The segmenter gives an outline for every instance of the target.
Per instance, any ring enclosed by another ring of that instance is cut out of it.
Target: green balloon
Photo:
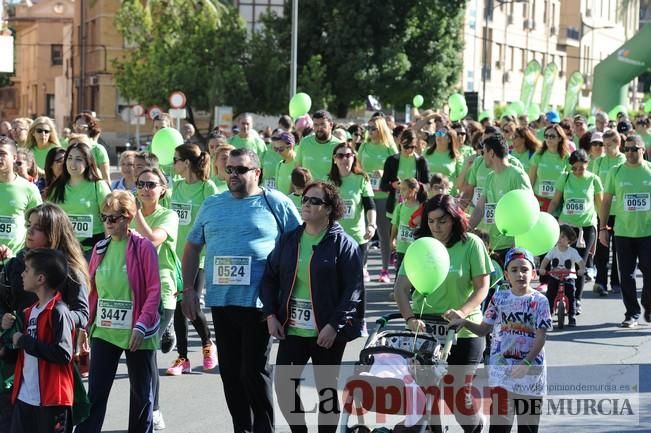
[[[311,107],[312,102],[310,96],[305,93],[300,92],[294,95],[290,101],[289,106],[289,112],[291,117],[295,119],[308,113]]]
[[[525,108],[524,104],[521,101],[518,100],[511,102],[510,107],[519,115],[525,114]]]
[[[450,111],[450,120],[454,122],[456,122],[462,120],[468,113],[468,106],[463,106],[465,107],[461,107],[461,109],[458,108]]]
[[[423,105],[424,101],[424,99],[422,95],[418,94],[419,95],[414,96],[413,101],[413,106],[417,108],[421,107]]]
[[[627,112],[626,108],[622,105],[618,105],[614,107],[613,107],[608,114],[610,120],[616,120],[617,118],[617,114],[621,112],[627,114]]]
[[[541,111],[539,105],[535,103],[532,103],[529,107],[527,111],[527,115],[530,122],[538,119],[541,113]]]
[[[450,108],[450,112],[456,109],[461,109],[467,105],[466,101],[464,96],[458,93],[453,93],[448,99],[448,104]]]
[[[183,144],[184,140],[180,132],[174,128],[166,127],[157,131],[153,137],[151,145],[151,151],[158,157],[160,165],[172,165],[176,147]]]
[[[515,237],[515,245],[529,250],[535,257],[546,253],[553,249],[558,241],[560,234],[560,229],[557,220],[550,214],[542,211],[538,220],[528,232]]]
[[[487,111],[482,111],[480,114],[479,112],[478,121],[480,121],[484,119],[491,119],[492,117],[491,113]]]
[[[528,232],[538,219],[540,214],[539,204],[533,193],[529,190],[517,189],[508,192],[501,197],[498,202],[495,209],[495,224],[502,234],[509,236],[514,236]]]
[[[504,111],[502,114],[502,118],[506,116],[515,117],[513,118],[517,117],[518,114],[517,113],[512,107],[508,106]]]
[[[651,99],[648,99],[644,104],[644,111],[648,113],[651,113]]]
[[[404,257],[404,264],[406,273],[408,278],[411,283],[420,294],[427,295],[433,293],[443,282],[447,276],[449,270],[450,262],[449,255],[446,247],[442,243],[435,239],[430,237],[425,237],[415,240],[408,248]]]

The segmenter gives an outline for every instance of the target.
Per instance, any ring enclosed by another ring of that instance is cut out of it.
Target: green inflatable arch
[[[592,108],[607,112],[617,105],[628,106],[628,83],[651,67],[651,23],[648,23],[638,31],[638,33],[607,58],[602,61],[595,67],[592,84]]]

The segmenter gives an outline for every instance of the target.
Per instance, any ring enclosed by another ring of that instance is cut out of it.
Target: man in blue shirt
[[[206,248],[205,270],[206,286],[205,303],[211,308],[219,363],[226,401],[233,420],[234,432],[274,432],[271,378],[271,372],[268,362],[271,343],[258,294],[266,260],[281,233],[297,228],[301,219],[290,199],[280,192],[261,189],[258,185],[261,172],[259,159],[256,153],[247,149],[236,149],[231,152],[226,166],[229,192],[214,195],[206,199],[188,236],[182,261],[183,281],[194,281],[198,270],[200,253],[205,244]],[[183,312],[192,321],[200,307],[199,302],[200,297],[191,284],[183,287]]]

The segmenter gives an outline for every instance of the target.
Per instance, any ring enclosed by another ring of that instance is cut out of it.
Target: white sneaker
[[[157,410],[153,411],[153,420],[154,430],[162,430],[166,428],[166,427],[161,410]]]

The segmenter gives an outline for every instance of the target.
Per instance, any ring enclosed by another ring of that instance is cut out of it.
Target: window
[[[239,10],[240,14],[246,23],[247,28],[249,32],[256,31],[262,29],[262,23],[260,19],[261,15],[268,12],[275,12],[277,15],[282,16],[284,11],[283,0],[238,0],[235,3]]]
[[[61,44],[51,44],[51,64],[52,66],[61,65],[63,64],[63,45]]]
[[[546,24],[548,19],[547,15],[548,13],[548,0],[544,0],[543,15],[543,23],[545,23]]]
[[[47,116],[51,118],[55,118],[55,95],[53,94],[46,94],[46,104],[45,111]]]

